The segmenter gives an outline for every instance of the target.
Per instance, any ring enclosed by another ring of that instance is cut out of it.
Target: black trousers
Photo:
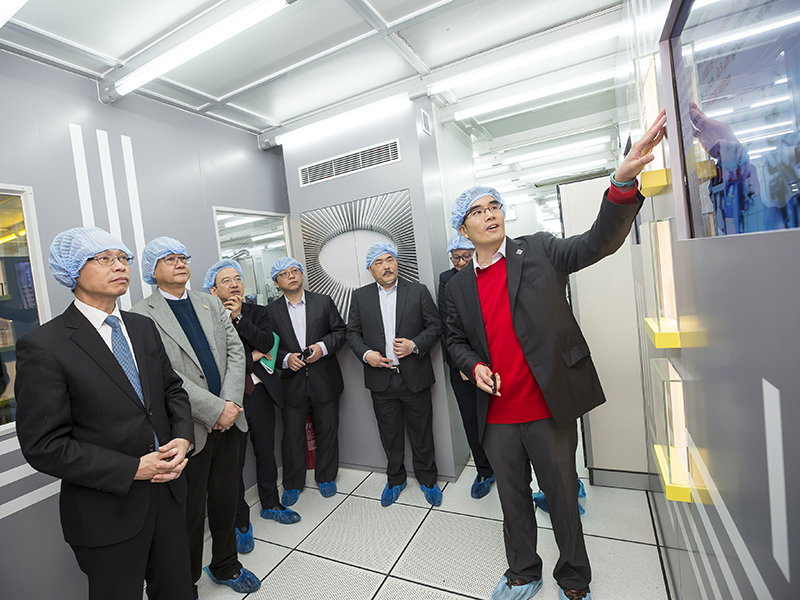
[[[381,442],[387,457],[387,479],[390,486],[394,487],[406,481],[407,475],[404,464],[405,450],[405,431],[407,431],[412,450],[412,457],[415,476],[419,483],[430,488],[436,483],[438,474],[432,429],[432,408],[430,387],[418,393],[410,392],[401,374],[391,373],[389,386],[386,390],[379,392],[372,391],[373,406],[377,421]]]
[[[547,497],[553,529],[560,556],[552,574],[561,588],[568,589],[583,589],[588,587],[591,579],[591,570],[584,542],[577,497],[577,474],[575,466],[575,456],[577,445],[577,429],[575,424],[562,428],[557,426],[551,418],[519,424],[485,424],[484,445],[495,471],[497,487],[503,512],[505,549],[509,567],[505,575],[510,579],[521,579],[527,583],[542,577],[542,561],[537,552],[537,528],[530,485],[532,464],[540,487]]]
[[[245,485],[243,475],[248,436],[252,444],[256,463],[256,483],[262,509],[274,508],[279,503],[277,487],[277,469],[274,450],[276,417],[274,402],[263,384],[259,383],[250,395],[244,395],[243,406],[249,429],[248,433],[239,431],[239,493],[235,525],[239,528],[247,529],[250,521],[250,509],[245,499]]]
[[[306,422],[309,411],[311,414],[316,444],[315,481],[319,483],[334,481],[338,475],[339,459],[338,431],[339,427],[339,398],[324,402],[319,402],[311,391],[310,385],[306,382],[304,393],[294,397],[285,396],[282,413],[283,427],[282,449],[283,469],[283,484],[285,489],[300,490],[305,486],[306,466]]]
[[[133,538],[108,546],[91,548],[72,546],[80,568],[89,578],[89,600],[141,600],[143,581],[147,581],[147,596],[152,600],[194,600],[189,563],[189,550],[185,521],[185,505],[178,502],[165,484],[150,484],[152,487],[148,512],[143,528]]]
[[[469,381],[463,380],[458,369],[450,367],[450,380],[459,408],[464,428],[476,468],[478,476],[485,479],[494,473],[480,439],[476,399],[476,387]]]
[[[209,570],[218,580],[226,580],[238,576],[242,566],[238,559],[234,529],[237,506],[240,472],[238,468],[239,446],[239,430],[235,426],[224,432],[216,430],[210,432],[203,450],[191,457],[184,472],[189,488],[189,496],[187,504],[187,525],[189,541],[191,574],[192,581],[196,583],[201,575],[205,517],[207,512],[210,532],[212,537],[212,557]]]

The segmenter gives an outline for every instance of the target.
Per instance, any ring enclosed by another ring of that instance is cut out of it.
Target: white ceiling
[[[615,79],[591,80],[599,74],[614,70],[626,45],[618,30],[591,44],[586,36],[622,22],[622,3],[611,0],[576,0],[569,2],[511,0],[297,0],[283,10],[133,92],[258,134],[263,148],[277,136],[328,115],[400,93],[416,97],[428,94],[439,108],[442,122],[452,122],[473,136],[477,154],[476,169],[501,163],[501,154],[534,140],[559,145],[605,135],[612,139],[598,152],[612,160],[617,149]],[[95,79],[101,89],[140,64],[168,50],[197,30],[221,19],[255,0],[29,0],[0,31],[0,48]],[[486,103],[511,98],[514,105],[485,111]],[[484,73],[477,82],[453,82],[454,77]],[[525,63],[503,71],[511,58],[527,57]],[[450,89],[431,89],[441,83]]]

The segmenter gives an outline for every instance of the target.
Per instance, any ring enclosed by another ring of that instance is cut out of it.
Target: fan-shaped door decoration
[[[399,276],[409,280],[420,281],[414,236],[414,230],[409,189],[397,191],[301,213],[300,219],[307,273],[306,278],[310,290],[330,295],[346,321],[348,316],[352,292],[359,287],[372,280],[365,268],[365,257],[368,246],[377,241],[389,239],[398,249]]]

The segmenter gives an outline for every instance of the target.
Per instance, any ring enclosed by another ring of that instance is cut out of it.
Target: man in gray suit
[[[408,433],[412,449],[414,472],[427,501],[434,506],[441,505],[442,493],[436,481],[438,472],[434,458],[435,453],[432,429],[432,405],[430,388],[435,380],[429,352],[442,335],[444,327],[430,293],[424,285],[398,278],[397,249],[391,243],[377,243],[368,249],[366,265],[376,282],[356,289],[352,297],[347,333],[348,344],[364,365],[365,384],[371,393],[381,441],[387,456],[387,483],[381,497],[382,506],[389,506],[395,502],[406,485],[404,428]]]
[[[159,287],[156,291],[133,307],[132,311],[149,316],[156,324],[173,367],[181,378],[190,400],[194,425],[196,451],[185,471],[189,490],[187,505],[187,525],[190,549],[191,576],[195,586],[201,575],[205,515],[207,498],[209,528],[212,536],[212,557],[210,565],[204,569],[215,583],[224,584],[241,593],[249,593],[260,588],[260,580],[238,562],[234,526],[238,497],[238,464],[239,440],[234,427],[247,432],[247,425],[241,405],[244,391],[245,359],[243,346],[220,300],[210,295],[186,290],[190,275],[188,254],[184,245],[172,238],[158,237],[146,245],[142,258],[142,275],[145,282]]]

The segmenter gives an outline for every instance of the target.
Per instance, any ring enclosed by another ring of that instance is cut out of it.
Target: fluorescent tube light
[[[286,245],[284,241],[279,241],[281,242],[274,242],[267,245],[266,248],[267,250],[283,247]]]
[[[785,96],[780,96],[766,99],[762,101],[752,104],[749,108],[757,108],[790,100],[790,95],[783,95]]]
[[[710,38],[695,44],[694,49],[696,53],[718,46],[730,43],[756,35],[769,32],[792,24],[800,22],[800,13],[794,13],[786,18],[768,22],[756,27],[748,28],[733,32],[729,34]]]
[[[761,153],[769,152],[773,151],[777,149],[777,147],[773,146],[771,147],[767,147],[756,149],[750,151],[750,158],[753,158],[757,156]]]
[[[286,0],[259,0],[227,17],[161,55],[117,81],[115,85],[116,92],[123,96],[233,37],[276,13],[287,6]]]
[[[749,143],[755,141],[791,134],[794,132],[791,128],[787,130],[779,131],[757,136],[739,140],[743,144]]]
[[[705,113],[706,118],[716,118],[722,116],[728,115],[733,113],[734,111],[733,107],[730,107],[722,109]]]
[[[456,112],[454,116],[457,121],[500,110],[546,97],[564,93],[572,90],[615,78],[617,74],[616,69],[611,69],[548,86],[538,87],[533,90],[483,104]]]
[[[779,85],[784,84],[788,82],[788,78],[786,77],[785,77],[775,81],[773,85]]]
[[[539,180],[543,180],[566,175],[576,174],[597,169],[608,164],[608,159],[601,159],[599,160],[591,161],[571,166],[547,170],[519,177],[521,181]]]
[[[611,141],[610,136],[603,136],[579,142],[564,145],[549,149],[541,150],[514,157],[503,159],[502,164],[506,165],[525,162],[540,158],[551,157],[577,150],[583,150],[588,147],[595,146],[607,143]],[[559,157],[553,160],[561,158]]]
[[[734,131],[734,135],[738,137],[756,132],[779,127],[786,127],[792,125],[792,121],[785,121],[781,122],[767,125],[744,130],[738,131]]]
[[[282,237],[284,236],[284,231],[277,231],[271,233],[263,234],[251,237],[251,241],[255,242],[267,239]]]
[[[0,27],[4,26],[22,7],[22,6],[26,4],[27,0],[5,0],[0,2]]]
[[[554,58],[559,57],[569,52],[573,52],[612,38],[618,37],[629,28],[629,23],[618,23],[583,34],[506,59],[458,76],[453,77],[434,84],[427,89],[429,96],[438,93],[474,83]]]
[[[250,223],[264,219],[266,217],[256,216],[252,216],[250,217],[245,217],[224,223],[224,227],[234,227]]]

